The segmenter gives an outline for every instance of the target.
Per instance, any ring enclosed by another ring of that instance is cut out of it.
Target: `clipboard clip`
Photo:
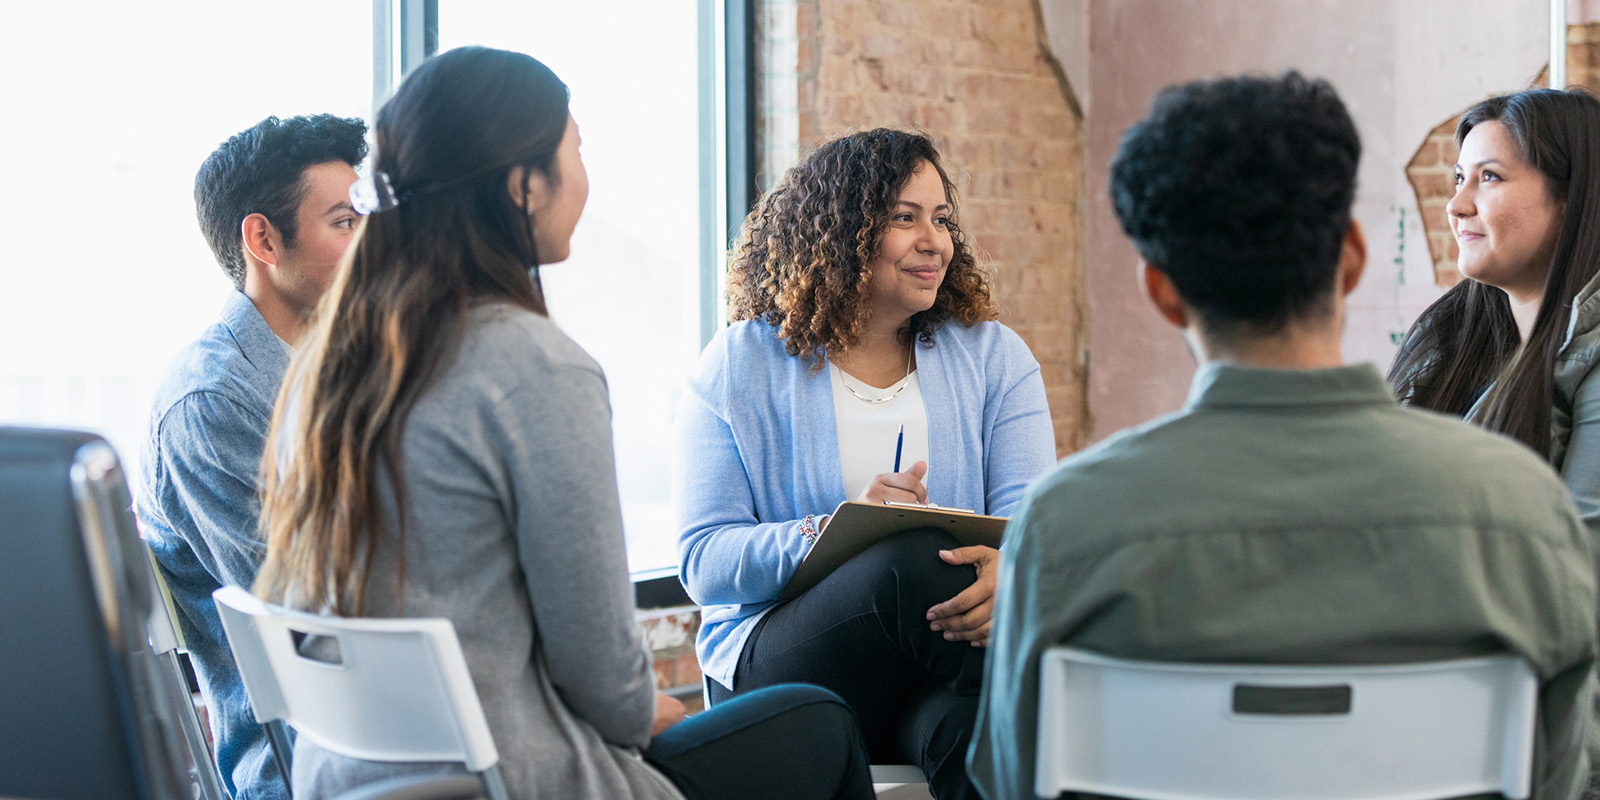
[[[975,514],[975,510],[940,506],[932,503],[924,504],[911,502],[887,501],[882,501],[885,506],[912,508],[945,512],[967,514]]]

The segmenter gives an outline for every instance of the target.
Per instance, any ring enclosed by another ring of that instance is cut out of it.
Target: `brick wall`
[[[694,649],[694,643],[700,621],[699,608],[689,606],[637,612],[636,618],[648,647],[653,655],[657,689],[674,694],[694,713],[702,708],[701,688],[702,677]]]
[[[1082,447],[1086,430],[1084,288],[1082,263],[1083,123],[1076,99],[1048,45],[1037,0],[766,0],[758,5],[759,136],[762,154],[758,179],[765,190],[804,152],[843,132],[885,126],[919,129],[935,137],[960,196],[961,224],[992,271],[1002,321],[1022,335],[1041,364],[1061,455]]]
[[[1455,265],[1459,254],[1458,246],[1449,228],[1446,207],[1454,192],[1454,165],[1458,153],[1452,137],[1460,115],[1452,117],[1431,130],[1405,168],[1407,178],[1415,194],[1434,268],[1435,284],[1444,287],[1454,286],[1461,279]]]
[[[1434,268],[1435,282],[1442,287],[1452,287],[1462,279],[1457,269],[1458,247],[1450,231],[1446,207],[1454,192],[1453,168],[1458,152],[1452,137],[1461,114],[1457,114],[1437,126],[1428,133],[1405,169],[1406,176],[1415,194]],[[1600,22],[1568,26],[1568,64],[1567,85],[1600,91]],[[1528,86],[1548,86],[1548,66]]]

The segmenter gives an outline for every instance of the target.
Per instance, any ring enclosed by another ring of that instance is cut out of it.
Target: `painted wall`
[[[1123,130],[1143,115],[1155,91],[1174,83],[1243,72],[1272,73],[1292,68],[1331,80],[1357,120],[1364,144],[1355,216],[1366,230],[1371,254],[1366,278],[1351,299],[1344,351],[1350,361],[1371,360],[1386,368],[1395,348],[1394,339],[1438,293],[1413,194],[1402,170],[1432,126],[1485,96],[1524,87],[1547,62],[1549,5],[1543,0],[1321,0],[1276,3],[1265,0],[1042,0],[1052,47],[1062,63],[1080,67],[1072,78],[1087,82],[1089,102],[1085,173],[1085,262],[1090,351],[1088,397],[1091,441],[1181,407],[1195,366],[1180,337],[1157,318],[1138,293],[1134,278],[1135,251],[1118,228],[1107,192],[1108,169]],[[1593,14],[1594,0],[1573,0],[1573,23]]]

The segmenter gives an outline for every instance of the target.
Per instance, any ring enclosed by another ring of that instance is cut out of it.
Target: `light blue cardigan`
[[[812,374],[809,364],[787,354],[775,328],[760,320],[729,325],[707,347],[677,411],[673,498],[679,524],[680,576],[691,598],[704,607],[696,650],[705,673],[729,689],[745,640],[763,614],[775,605],[781,590],[809,549],[798,530],[803,516],[827,514],[848,497],[842,479],[831,383],[826,370]],[[1009,516],[1029,483],[1056,462],[1053,431],[1039,366],[1019,336],[996,321],[966,327],[952,321],[935,333],[933,345],[917,344],[917,369],[928,420],[930,463],[929,498],[935,503]]]

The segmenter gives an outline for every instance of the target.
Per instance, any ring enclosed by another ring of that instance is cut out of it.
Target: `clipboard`
[[[792,599],[818,583],[837,568],[878,541],[903,531],[932,527],[950,532],[963,546],[982,545],[999,548],[1008,518],[978,514],[969,510],[894,503],[883,504],[845,501],[836,508],[827,525],[780,594],[782,600]]]

